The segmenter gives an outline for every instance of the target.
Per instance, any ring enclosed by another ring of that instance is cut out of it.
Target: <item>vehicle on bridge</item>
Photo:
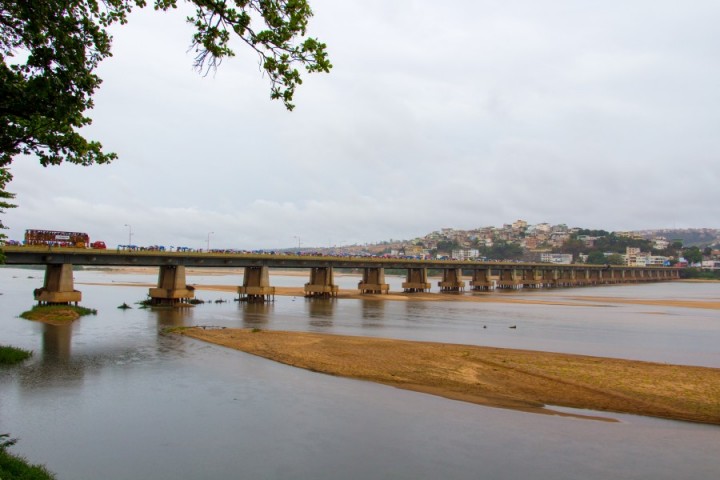
[[[25,231],[24,245],[28,246],[41,245],[64,247],[105,249],[107,245],[102,241],[96,241],[90,244],[90,238],[88,234],[83,232],[75,232],[33,229],[29,229]]]

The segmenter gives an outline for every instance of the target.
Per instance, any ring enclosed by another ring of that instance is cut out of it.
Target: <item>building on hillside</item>
[[[669,260],[668,257],[653,255],[648,252],[641,252],[640,248],[630,247],[626,247],[626,255],[623,256],[626,265],[631,266],[662,266],[667,264]]]
[[[573,259],[573,254],[549,253],[541,253],[540,258],[540,262],[544,263],[565,264],[571,264]]]
[[[458,249],[456,250],[452,250],[451,255],[452,259],[459,260],[473,260],[479,258],[480,254],[478,249]]]
[[[566,233],[553,233],[550,238],[550,239],[549,243],[553,246],[555,247],[559,247],[563,245],[566,241],[570,239],[570,235]]]
[[[401,253],[407,256],[421,256],[423,255],[425,250],[422,246],[418,245],[405,245],[402,250]]]
[[[593,247],[594,245],[595,239],[596,241],[598,237],[591,236],[587,235],[578,235],[577,238],[578,240],[582,241],[585,245],[589,247]]]
[[[514,222],[513,222],[510,228],[514,231],[523,231],[527,229],[528,225],[527,221],[522,220],[518,220]]]
[[[646,265],[649,266],[668,266],[669,264],[669,258],[665,256],[651,255],[647,256],[647,261]]]
[[[548,234],[552,231],[552,227],[547,223],[542,223],[534,226],[535,231],[541,233]]]
[[[670,242],[664,237],[656,237],[652,239],[653,243],[653,248],[656,250],[665,250],[670,244]]]
[[[701,266],[702,264],[702,269],[709,270],[720,270],[720,261],[716,260],[703,260]]]
[[[539,238],[532,236],[534,237],[527,237],[521,241],[520,245],[527,249],[536,249],[541,242],[537,239]]]

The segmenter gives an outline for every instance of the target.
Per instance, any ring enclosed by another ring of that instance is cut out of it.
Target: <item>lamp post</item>
[[[132,231],[132,227],[130,224],[126,224],[123,226],[128,227],[129,231],[128,244],[129,247],[132,243],[132,237],[133,233]]]
[[[210,250],[210,235],[215,233],[213,232],[208,232],[207,237],[207,246],[206,251],[209,252]]]
[[[296,238],[298,242],[298,250],[300,250],[301,246],[301,237],[299,236],[295,236],[292,238]]]

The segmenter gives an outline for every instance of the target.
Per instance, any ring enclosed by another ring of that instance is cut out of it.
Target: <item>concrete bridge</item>
[[[8,265],[46,265],[44,285],[33,292],[37,302],[51,304],[80,302],[82,293],[74,289],[72,270],[74,265],[93,266],[129,266],[160,267],[157,286],[148,290],[152,303],[163,304],[185,302],[194,297],[194,289],[186,283],[185,268],[244,268],[243,285],[238,287],[240,300],[265,301],[274,298],[275,289],[270,283],[270,268],[309,269],[309,280],[304,287],[306,297],[337,297],[338,287],[334,282],[333,272],[335,268],[355,269],[362,271],[362,278],[357,287],[362,294],[388,294],[389,286],[385,281],[385,269],[401,269],[407,272],[406,281],[401,285],[405,292],[424,292],[430,289],[428,269],[442,271],[442,280],[438,282],[441,292],[461,292],[465,290],[464,274],[471,276],[470,287],[475,290],[570,287],[593,285],[664,281],[679,279],[679,269],[664,267],[639,267],[577,264],[565,265],[533,263],[398,259],[386,258],[217,253],[101,250],[77,248],[20,247],[6,246],[3,250]]]

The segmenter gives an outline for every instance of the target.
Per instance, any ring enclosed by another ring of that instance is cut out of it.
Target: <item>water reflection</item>
[[[50,363],[57,361],[68,362],[71,357],[71,343],[73,326],[72,322],[64,325],[53,325],[43,324],[42,347],[42,354],[43,361]]]
[[[267,326],[269,319],[274,311],[274,302],[239,302],[239,309],[242,321],[243,328],[258,328]]]
[[[72,356],[72,349],[73,323],[63,325],[55,325],[43,324],[42,341],[42,352],[37,362],[30,364],[21,371],[19,386],[20,392],[30,394],[39,389],[46,389],[51,390],[60,386],[67,388],[74,388],[82,385],[87,363]]]
[[[189,326],[193,324],[194,308],[155,308],[151,310],[157,320],[158,327],[176,327]]]
[[[331,327],[333,324],[333,318],[337,300],[335,299],[324,299],[315,298],[311,299],[306,299],[305,303],[306,309],[309,319],[309,324],[314,327],[321,328]]]
[[[384,326],[386,302],[381,300],[361,299],[361,305],[362,327],[375,328]]]
[[[411,302],[409,301],[404,303],[405,309],[405,320],[409,323],[413,324],[414,323],[420,324],[427,323],[434,318],[428,316],[428,312],[434,311],[433,306],[423,302]]]

